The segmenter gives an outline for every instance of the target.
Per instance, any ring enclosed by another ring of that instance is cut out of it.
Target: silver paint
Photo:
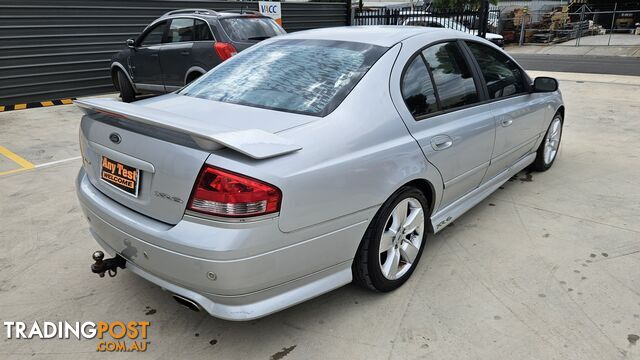
[[[390,26],[335,28],[298,32],[280,38],[346,40],[390,47],[335,110],[324,118],[249,107],[169,94],[129,104],[94,100],[79,103],[87,113],[81,122],[80,139],[86,161],[77,178],[77,193],[95,239],[106,250],[126,257],[128,269],[173,293],[191,299],[214,316],[234,320],[246,320],[261,317],[319,295],[352,281],[351,264],[365,231],[381,205],[401,186],[416,181],[433,190],[428,209],[424,209],[424,231],[440,231],[534,160],[536,150],[562,101],[560,93],[529,93],[507,99],[483,103],[419,121],[412,119],[400,95],[400,77],[407,60],[417,51],[433,42],[449,39],[479,41],[498,49],[487,41],[453,30]],[[186,205],[152,195],[156,191],[187,200],[204,163],[262,180],[281,188],[283,196],[279,214],[235,223],[186,212]],[[141,169],[140,197],[134,198],[116,192],[97,181],[100,154]],[[100,121],[94,109],[124,114],[146,131],[125,128],[109,121]],[[268,142],[295,144],[297,151],[287,152],[261,146],[258,134],[264,134]],[[122,137],[122,143],[114,147],[107,135],[117,130]],[[216,282],[208,279],[206,273],[216,273]],[[262,46],[278,39],[269,39],[256,46]],[[228,134],[251,134],[248,138]]]

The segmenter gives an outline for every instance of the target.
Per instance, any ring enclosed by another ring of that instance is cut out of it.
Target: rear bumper
[[[161,223],[133,211],[115,202],[95,189],[81,169],[76,181],[77,193],[83,211],[89,222],[91,234],[104,249],[111,254],[118,253],[127,260],[127,269],[171,292],[192,300],[213,316],[231,320],[249,320],[267,315],[337,288],[351,281],[351,262],[368,221],[361,221],[345,225],[344,220],[333,225],[339,228],[330,231],[326,224],[315,230],[309,229],[293,233],[282,233],[277,226],[277,218],[248,224],[220,225],[210,221],[187,217],[175,225]]]

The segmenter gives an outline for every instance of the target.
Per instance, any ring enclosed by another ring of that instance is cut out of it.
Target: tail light
[[[223,61],[227,60],[228,59],[237,54],[237,51],[233,45],[229,43],[221,42],[216,42],[214,46],[215,49],[218,55],[221,59]]]
[[[263,215],[278,212],[280,207],[281,197],[281,191],[274,186],[246,176],[230,172],[207,165],[205,165],[201,171],[197,180],[187,208],[193,211],[223,217],[246,217]]]

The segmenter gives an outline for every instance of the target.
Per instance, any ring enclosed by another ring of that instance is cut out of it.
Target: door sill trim
[[[509,168],[505,170],[480,186],[444,208],[438,211],[431,216],[431,224],[434,234],[442,230],[449,224],[454,221],[470,209],[479,203],[512,177],[530,164],[535,160],[536,153],[531,153],[520,160]]]
[[[136,89],[143,91],[148,91],[153,92],[164,93],[165,89],[164,85],[137,83],[133,84],[135,85]]]

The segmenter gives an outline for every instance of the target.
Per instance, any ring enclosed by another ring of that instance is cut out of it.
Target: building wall
[[[114,91],[110,78],[109,67],[111,55],[123,47],[126,39],[136,37],[147,24],[168,11],[183,8],[204,8],[216,10],[248,8],[257,11],[257,2],[226,2],[202,0],[54,0],[0,0],[0,105],[97,94]],[[314,28],[347,25],[347,3],[309,2],[282,2],[283,27],[289,32]]]

